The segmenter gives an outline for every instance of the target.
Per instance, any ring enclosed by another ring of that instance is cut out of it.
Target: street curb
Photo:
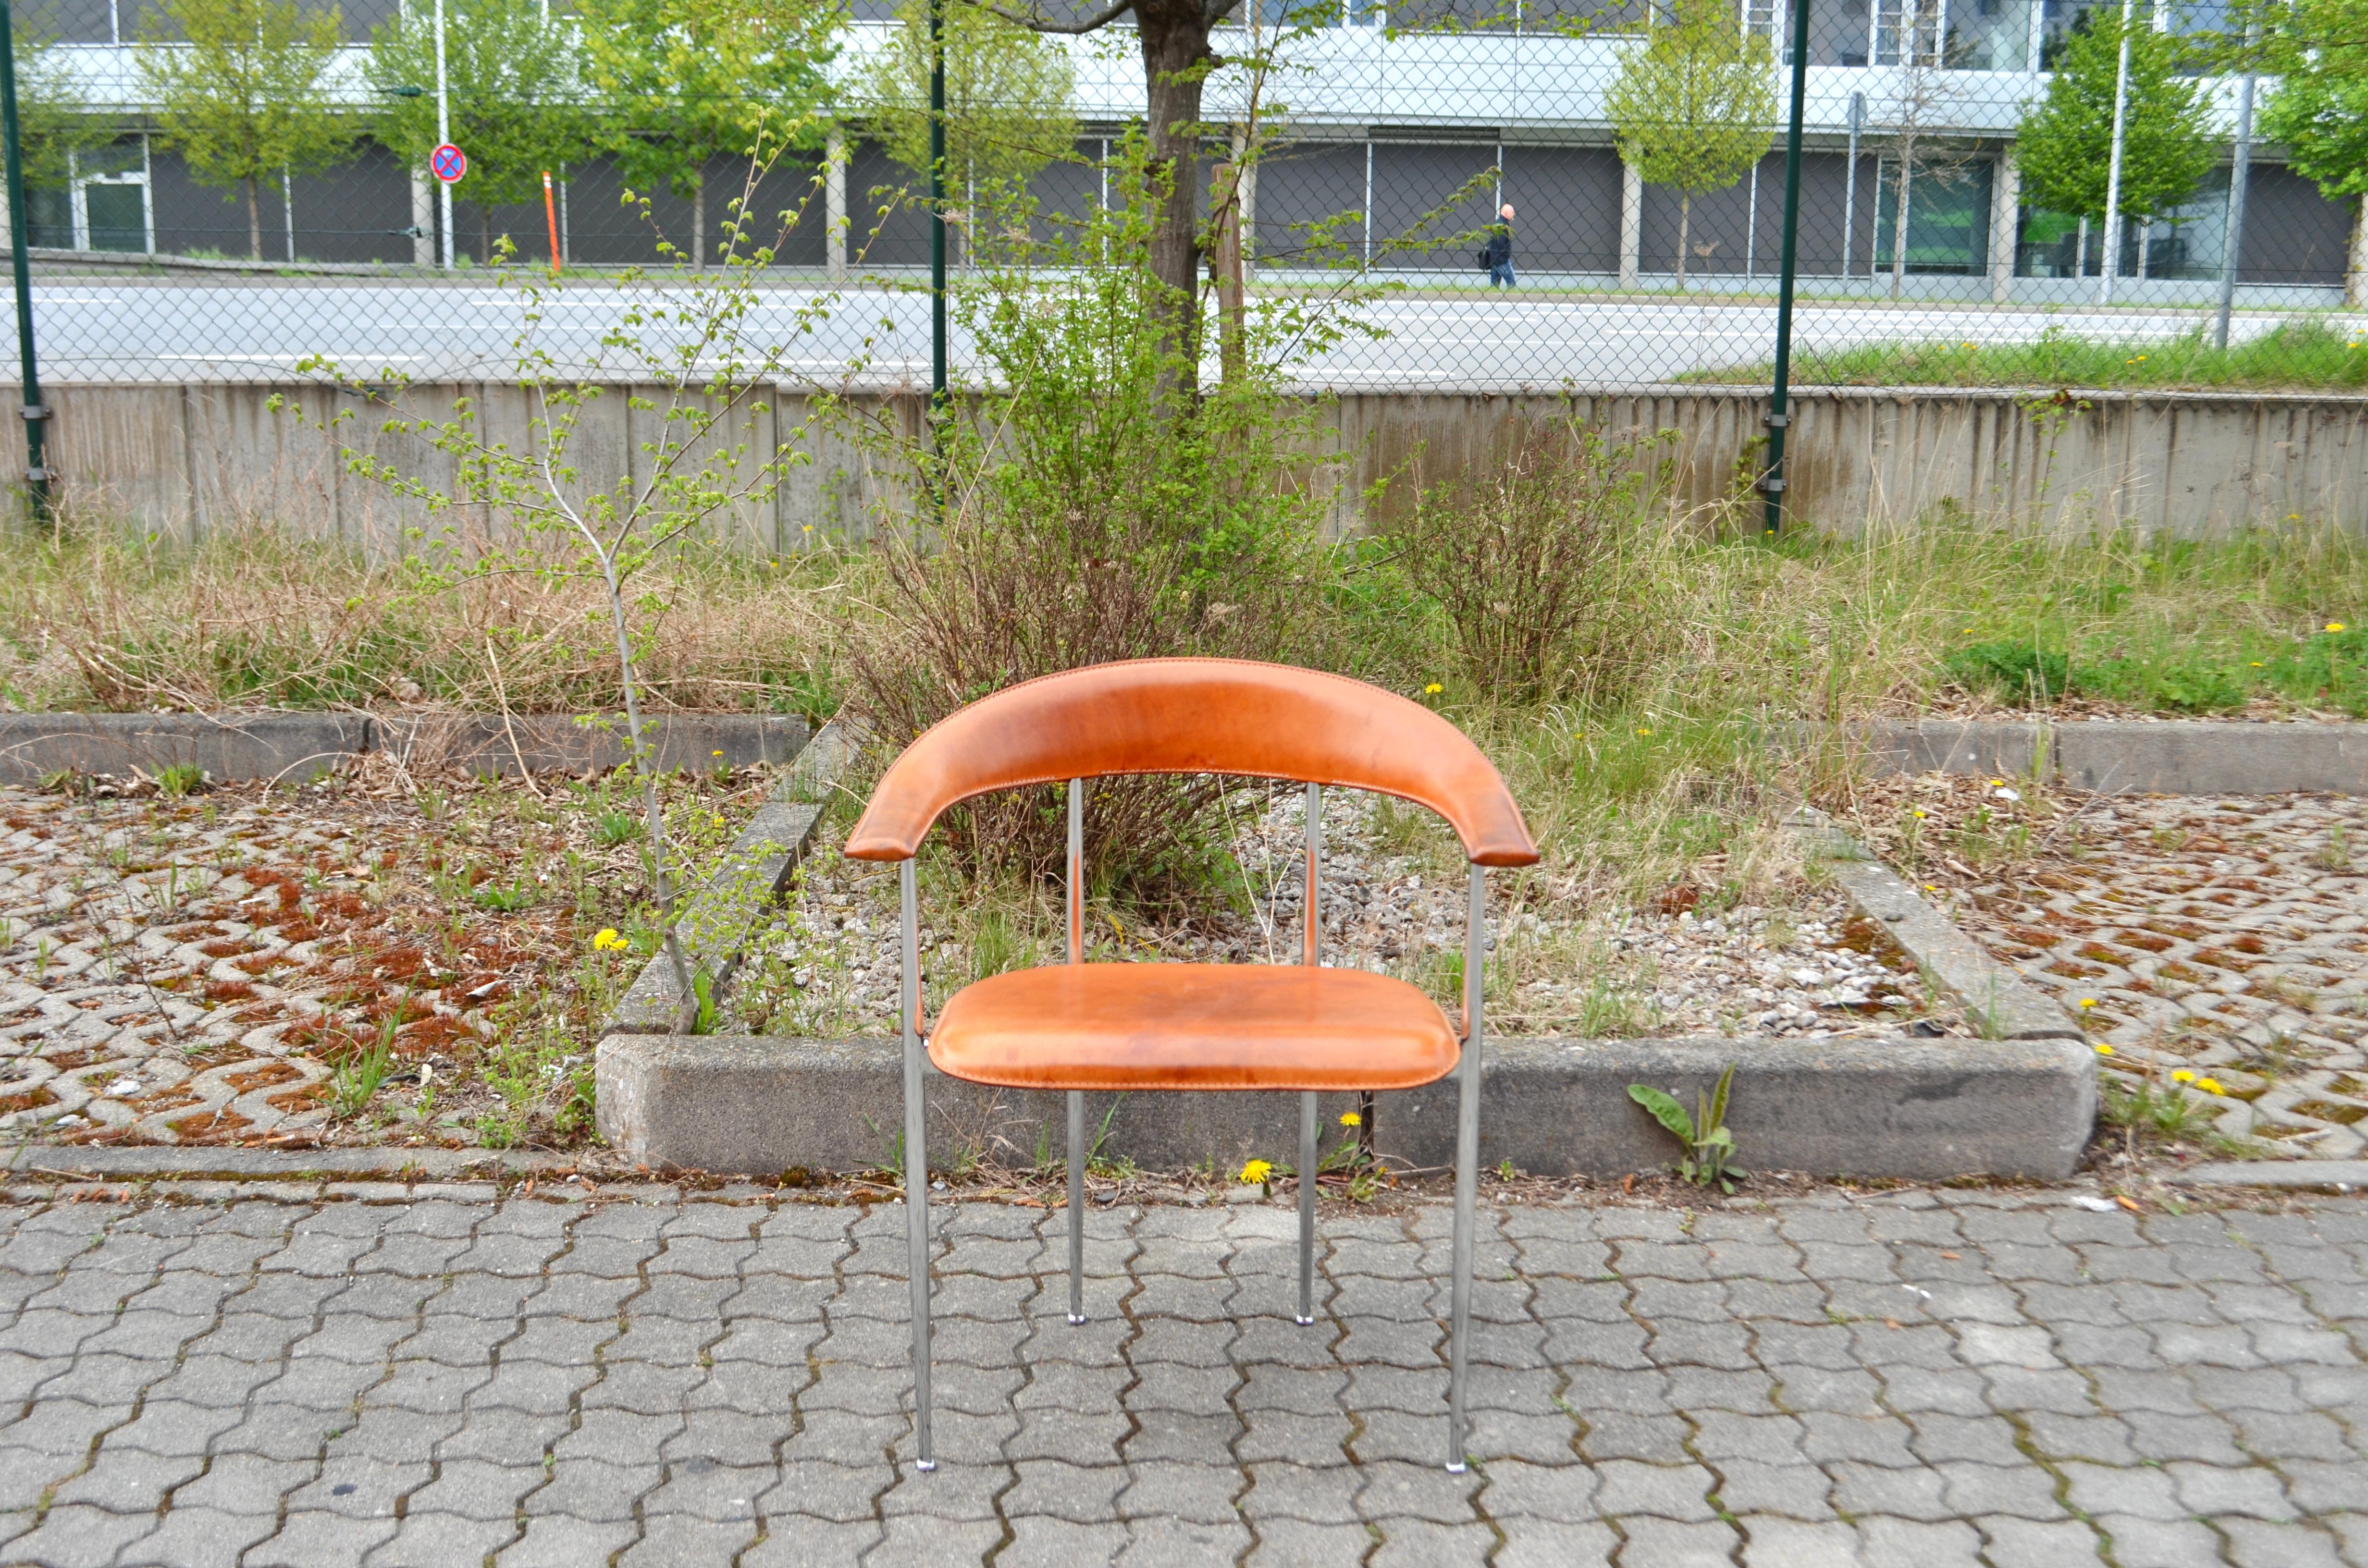
[[[2213,1188],[2254,1187],[2290,1190],[2326,1190],[2350,1192],[2368,1189],[2368,1161],[2291,1161],[2230,1162],[2203,1165],[2166,1175],[2163,1179],[2171,1185]]]
[[[30,785],[59,772],[155,776],[171,765],[196,765],[212,781],[308,779],[352,764],[365,752],[387,752],[404,767],[461,768],[484,776],[517,777],[523,767],[538,772],[613,768],[626,761],[623,715],[605,715],[592,727],[564,715],[233,712],[210,714],[0,713],[0,784]],[[693,770],[791,762],[809,742],[809,725],[801,716],[664,714],[644,721],[659,767]]]
[[[498,1175],[528,1175],[554,1169],[574,1170],[578,1155],[493,1150],[367,1148],[285,1151],[195,1145],[141,1145],[108,1147],[25,1144],[11,1152],[0,1168],[0,1178],[51,1177],[111,1179],[245,1180],[355,1177],[432,1181],[490,1178]]]
[[[815,839],[831,794],[860,749],[845,720],[834,719],[813,735],[775,786],[769,801],[757,812],[724,853],[708,885],[718,890],[742,881],[747,901],[765,904],[781,897]],[[600,1028],[601,1037],[620,1032],[671,1034],[683,1000],[670,960],[662,953],[653,957]],[[742,958],[738,950],[714,955],[694,948],[685,955],[694,965],[715,959],[715,989],[723,990]]]
[[[2078,1025],[2062,1007],[1999,964],[1886,866],[1875,860],[1825,813],[1804,804],[1787,822],[1810,856],[1824,861],[1836,881],[1861,915],[1883,925],[1884,929],[1929,979],[1955,999],[1987,1039],[2009,1040],[2085,1038]]]
[[[1635,1082],[1671,1091],[1689,1108],[1735,1064],[1728,1119],[1741,1166],[1827,1176],[1926,1179],[1969,1176],[2061,1179],[2076,1171],[2094,1123],[2094,1055],[2079,1041],[1737,1039],[1595,1040],[1515,1038],[1485,1042],[1480,1158],[1541,1176],[1616,1176],[1669,1166],[1676,1143],[1625,1092]],[[893,1164],[901,1120],[901,1046],[897,1040],[612,1034],[598,1046],[597,1101],[603,1135],[625,1159],[655,1168],[770,1174],[791,1167],[863,1169]],[[1298,1100],[1293,1094],[1156,1092],[1085,1096],[1100,1153],[1156,1170],[1206,1165],[1226,1170],[1251,1157],[1288,1160],[1296,1140]],[[934,1164],[977,1156],[1023,1165],[1064,1149],[1065,1106],[1060,1094],[991,1089],[944,1076],[926,1069]],[[1453,1078],[1377,1096],[1373,1129],[1383,1150],[1422,1169],[1446,1168],[1454,1153],[1457,1090]],[[1318,1115],[1327,1127],[1359,1102],[1349,1093],[1323,1096]]]
[[[1927,720],[1867,723],[1852,734],[1872,774],[1937,771],[1961,774],[2035,777],[2103,793],[2266,794],[2305,792],[2368,794],[2368,724],[2303,722],[2256,723],[2172,721]]]

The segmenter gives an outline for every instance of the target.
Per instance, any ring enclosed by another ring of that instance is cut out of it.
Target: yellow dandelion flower
[[[1911,815],[1918,820],[1926,820],[1927,813],[1922,809],[1912,809]]]
[[[1339,1118],[1339,1124],[1345,1127],[1355,1128],[1361,1125],[1361,1119],[1360,1113],[1354,1111],[1343,1112]]]
[[[2346,630],[2345,623],[2339,621],[2330,621],[2326,624],[2325,631],[2330,633],[2339,633]]]
[[[2197,1080],[2197,1075],[2193,1071],[2187,1069],[2178,1069],[2171,1074],[2172,1080],[2176,1083],[2184,1084],[2194,1084]]]
[[[2214,1079],[2207,1076],[2196,1079],[2195,1087],[2215,1096],[2223,1096],[2226,1093],[2225,1088]]]
[[[720,749],[716,749],[712,752],[712,756],[715,757],[722,757],[725,754]]]
[[[2092,1008],[2097,1006],[2096,999],[2088,997],[2079,998],[2078,1006],[2084,1009]]]
[[[1273,1167],[1270,1162],[1258,1159],[1253,1159],[1246,1162],[1239,1174],[1239,1180],[1244,1184],[1264,1184],[1271,1176]]]
[[[2093,1048],[2096,1053],[2101,1056],[2112,1056],[2115,1054],[2114,1048],[2108,1044],[2102,1043],[2096,1043]]]
[[[2249,667],[2264,667],[2262,662],[2259,661],[2252,661]]]
[[[1635,733],[1639,737],[1649,736],[1653,733],[1651,728],[1638,728]]]
[[[621,949],[629,945],[613,927],[604,927],[594,936],[593,944],[596,950]]]
[[[1433,682],[1427,685],[1424,688],[1424,695],[1438,695],[1443,691],[1442,683]]]

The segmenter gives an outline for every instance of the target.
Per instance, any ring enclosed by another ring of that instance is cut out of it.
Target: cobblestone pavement
[[[1291,1323],[1292,1215],[1281,1206],[1102,1210],[1091,1215],[1087,1325],[1065,1324],[1059,1215],[979,1202],[946,1208],[937,1245],[940,1470],[910,1469],[901,1210],[706,1199],[495,1199],[490,1189],[365,1187],[165,1203],[14,1201],[0,1208],[1,1562],[53,1564],[1310,1564],[1814,1568],[2368,1564],[2368,1203],[2138,1217],[2085,1193],[1843,1194],[1711,1208],[1531,1206],[1484,1210],[1475,1326],[1474,1470],[1442,1471],[1444,1209],[1326,1217],[1319,1324]]]
[[[1934,886],[1960,925],[2088,1023],[2091,1038],[2112,1047],[2112,1066],[2157,1078],[2180,1071],[2211,1078],[2227,1093],[2218,1130],[2269,1142],[2280,1155],[2355,1159],[2368,1149],[2368,801],[2332,796],[2128,797],[2062,793],[2023,823],[1998,812],[1983,825],[1989,840],[2024,826],[2037,853],[1987,862],[1962,855],[1985,842],[1966,833],[1969,813],[1983,810],[1988,790],[1980,780],[1954,780],[1910,797],[1930,813],[1923,852],[1905,865]],[[1907,859],[1896,832],[1884,851],[1896,864]]]
[[[602,916],[620,924],[637,876],[632,848],[593,839],[605,790],[552,783],[542,796],[448,778],[412,785],[382,762],[333,787],[266,792],[249,785],[191,798],[87,798],[0,787],[0,1145],[37,1137],[86,1142],[476,1142],[484,1115],[500,1111],[520,1142],[524,1119],[484,1085],[474,1066],[506,1001],[522,994],[563,1013],[580,993],[587,970],[623,968],[582,940]],[[329,1083],[336,1062],[384,1041],[394,1067],[372,1113],[332,1123]]]

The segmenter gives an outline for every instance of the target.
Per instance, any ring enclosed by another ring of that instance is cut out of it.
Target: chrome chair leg
[[[1313,1324],[1313,1284],[1318,1155],[1317,1097],[1314,1091],[1301,1092],[1301,1113],[1298,1207],[1299,1236],[1299,1288],[1296,1321],[1301,1326]]]
[[[907,1221],[916,1407],[916,1470],[928,1472],[936,1468],[931,1431],[930,1346],[930,1279],[925,1105],[919,1018],[921,1006],[916,934],[916,899],[914,863],[909,858],[900,867],[905,963],[902,1006],[904,1019],[905,1193]]]
[[[1085,1170],[1087,1156],[1085,1145],[1085,1102],[1082,1091],[1067,1092],[1068,1153],[1067,1156],[1069,1273],[1068,1323],[1080,1325],[1087,1321],[1083,1307],[1083,1272]]]
[[[1458,1070],[1458,1121],[1452,1243],[1450,1417],[1447,1471],[1462,1474],[1466,1469],[1467,1420],[1465,1392],[1475,1222],[1482,1041],[1481,1014],[1485,958],[1484,945],[1485,887],[1483,868],[1475,865],[1470,868],[1464,983],[1465,1040]]]

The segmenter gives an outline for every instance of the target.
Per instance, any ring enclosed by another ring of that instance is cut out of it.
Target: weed
[[[177,763],[165,766],[156,776],[156,782],[161,792],[169,799],[182,799],[198,792],[205,783],[203,770],[194,763]]]
[[[1677,1169],[1680,1178],[1706,1187],[1715,1185],[1731,1195],[1735,1179],[1744,1178],[1748,1173],[1728,1165],[1736,1147],[1734,1136],[1725,1122],[1735,1063],[1728,1063],[1709,1096],[1698,1096],[1697,1112],[1690,1117],[1680,1102],[1668,1093],[1640,1084],[1629,1085],[1628,1095],[1679,1140],[1683,1149]]]
[[[2327,842],[2318,852],[2317,858],[2321,866],[2329,870],[2340,872],[2352,870],[2352,858],[2349,849],[2348,832],[2344,824],[2338,823],[2328,828]]]
[[[620,810],[609,810],[601,812],[595,818],[592,826],[592,837],[597,845],[604,848],[613,848],[634,841],[643,832],[642,824],[630,812]]]
[[[331,1096],[336,1118],[351,1119],[365,1109],[385,1080],[393,1062],[396,1021],[391,1017],[382,1022],[378,1039],[369,1047],[355,1051],[332,1071]]]

